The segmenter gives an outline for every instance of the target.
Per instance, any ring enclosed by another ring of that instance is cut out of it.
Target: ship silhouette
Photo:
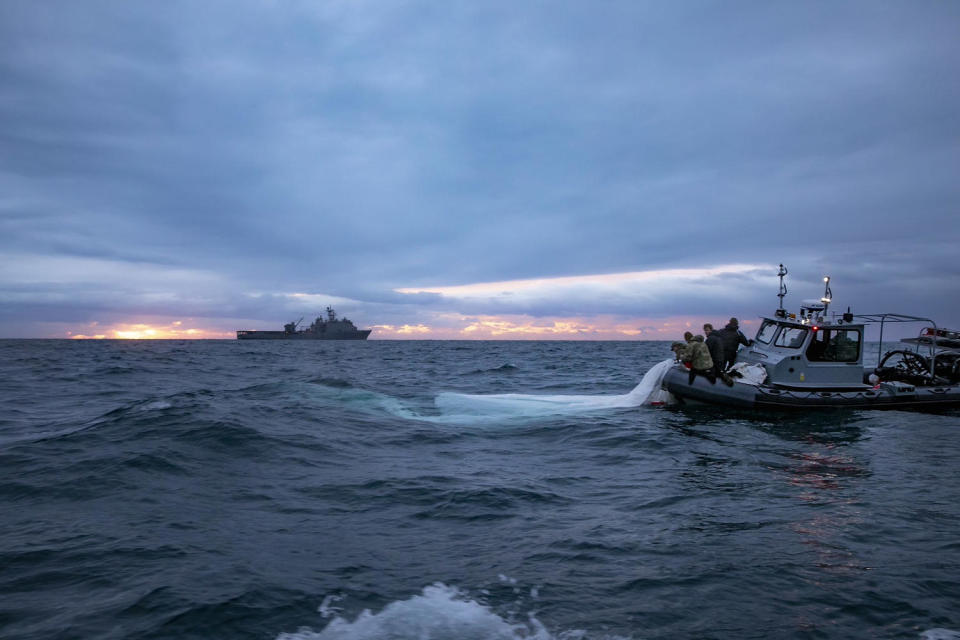
[[[315,321],[306,328],[302,329],[297,329],[303,319],[285,324],[283,331],[263,330],[237,330],[237,339],[242,340],[366,340],[371,333],[372,329],[359,329],[346,317],[338,318],[333,308],[329,306],[326,309],[327,318],[317,317]]]

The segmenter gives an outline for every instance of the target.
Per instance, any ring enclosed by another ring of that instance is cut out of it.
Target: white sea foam
[[[342,610],[338,607],[331,606],[333,603],[342,600],[343,596],[335,594],[326,595],[318,609],[318,611],[323,618],[328,618]]]
[[[486,606],[470,598],[455,587],[437,583],[424,589],[422,593],[408,599],[391,603],[378,613],[365,610],[352,621],[337,616],[321,631],[303,628],[293,633],[281,633],[276,640],[398,640],[456,638],[460,640],[570,640],[587,638],[586,633],[580,630],[564,631],[554,636],[530,613],[525,622],[512,622],[503,618]]]
[[[144,411],[151,411],[162,410],[170,408],[173,406],[171,402],[163,400],[158,400],[140,406],[137,410]]]
[[[935,628],[933,629],[927,630],[921,633],[920,636],[923,640],[960,640],[960,631],[958,631],[942,628]]]
[[[485,417],[530,417],[584,413],[613,409],[637,407],[647,403],[664,403],[672,401],[670,394],[661,388],[662,378],[672,364],[672,360],[666,360],[651,368],[636,387],[627,394],[617,395],[546,395],[524,394],[498,394],[480,395],[447,392],[438,395],[435,402],[443,417],[454,419]]]
[[[553,636],[531,615],[528,623],[510,623],[485,606],[464,596],[458,589],[440,583],[424,588],[423,593],[407,600],[392,602],[376,615],[365,609],[353,622],[337,616],[321,631],[302,629],[294,633],[281,633],[277,640],[402,640],[414,638],[458,638],[464,640],[511,640],[515,639],[538,640],[550,640]]]

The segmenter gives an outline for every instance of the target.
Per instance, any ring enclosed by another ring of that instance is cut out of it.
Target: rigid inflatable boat
[[[751,346],[741,346],[731,372],[733,384],[729,386],[719,379],[714,383],[699,374],[690,382],[688,369],[679,362],[665,373],[661,385],[681,403],[702,403],[756,409],[799,409],[841,407],[930,409],[960,406],[960,333],[939,327],[932,319],[894,313],[856,315],[849,312],[827,315],[832,298],[829,276],[824,278],[825,290],[821,299],[803,301],[799,314],[789,312],[782,306],[786,290],[783,279],[788,271],[780,264],[780,306],[771,317],[764,317]],[[918,337],[901,339],[902,347],[883,352],[883,331],[890,323],[918,323],[921,327]],[[864,365],[865,327],[872,324],[879,325],[882,356],[872,368]]]

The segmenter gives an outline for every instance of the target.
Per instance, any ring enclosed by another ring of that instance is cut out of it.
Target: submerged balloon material
[[[660,387],[661,380],[673,361],[664,360],[651,368],[633,390],[623,395],[569,395],[505,394],[480,394],[442,393],[436,397],[436,405],[441,411],[441,422],[444,417],[461,421],[479,418],[530,418],[542,416],[576,414],[637,407],[647,404],[662,404],[671,400],[670,394]]]

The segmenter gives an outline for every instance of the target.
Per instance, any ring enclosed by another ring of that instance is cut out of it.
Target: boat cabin
[[[751,346],[743,348],[738,355],[737,361],[760,365],[767,369],[767,384],[787,388],[864,388],[864,324],[853,323],[853,316],[847,313],[841,319],[827,320],[819,314],[825,310],[825,306],[807,302],[802,309],[800,317],[779,310],[776,318],[764,318]]]

